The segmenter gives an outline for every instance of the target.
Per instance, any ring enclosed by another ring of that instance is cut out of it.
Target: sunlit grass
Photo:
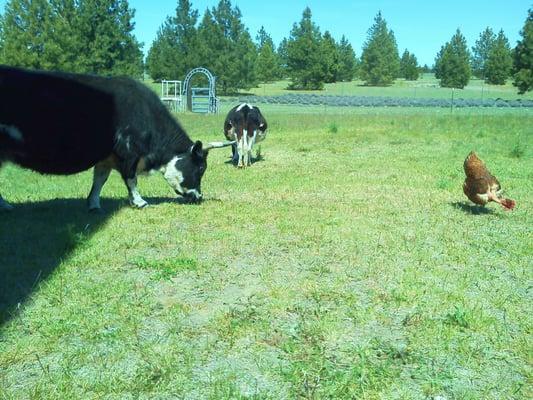
[[[334,399],[520,399],[529,397],[532,313],[530,287],[533,262],[533,117],[529,111],[478,110],[344,109],[265,106],[270,131],[261,148],[262,161],[243,171],[228,164],[230,149],[211,152],[202,187],[207,200],[199,206],[173,203],[171,191],[159,175],[140,179],[140,191],[153,205],[141,211],[126,206],[126,189],[115,172],[103,190],[105,217],[86,214],[84,199],[90,187],[91,172],[69,177],[46,177],[10,166],[0,171],[0,193],[17,207],[12,213],[0,215],[0,315],[5,321],[0,330],[0,399],[175,398],[198,399],[291,399],[295,398]],[[462,193],[464,156],[474,148],[500,180],[507,195],[517,201],[517,208],[509,213],[491,204],[484,212],[470,205]],[[186,113],[178,117],[192,138],[221,140],[224,115],[206,116]]]

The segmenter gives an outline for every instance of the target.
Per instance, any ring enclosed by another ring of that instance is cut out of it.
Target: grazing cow
[[[142,208],[148,204],[137,191],[137,174],[159,169],[176,193],[191,201],[198,202],[202,197],[200,183],[207,166],[206,162],[208,150],[213,147],[222,147],[233,143],[214,143],[204,147],[200,141],[193,142],[153,92],[140,82],[124,77],[104,77],[66,73],[31,71],[15,68],[0,66],[0,163],[8,161],[41,173],[66,175],[81,172],[94,166],[93,184],[88,199],[89,210],[100,210],[100,192],[112,169],[118,170],[127,186],[130,203],[135,207]],[[12,208],[0,195],[0,209]]]
[[[228,114],[224,123],[224,134],[229,141],[235,141],[232,147],[233,162],[237,163],[238,167],[251,166],[251,159],[252,149],[254,144],[263,140],[266,136],[267,123],[260,111],[258,107],[243,103],[231,109]]]

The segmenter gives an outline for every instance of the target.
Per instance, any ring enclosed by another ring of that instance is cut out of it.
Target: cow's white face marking
[[[194,198],[194,200],[200,200],[202,196],[199,190],[195,189],[191,189],[182,185],[185,179],[182,171],[179,170],[176,166],[177,162],[184,158],[176,156],[171,160],[166,165],[161,168],[161,172],[163,173],[164,177],[168,183],[175,191],[177,193],[184,197],[189,198]]]
[[[23,136],[20,130],[16,127],[12,125],[8,125],[0,124],[0,131],[3,132],[12,139],[21,142],[23,141]]]
[[[176,168],[176,162],[182,158],[176,156],[170,160],[166,165],[161,168],[161,172],[163,173],[164,177],[171,187],[176,191],[181,194],[185,194],[185,191],[181,184],[184,180],[183,173]]]

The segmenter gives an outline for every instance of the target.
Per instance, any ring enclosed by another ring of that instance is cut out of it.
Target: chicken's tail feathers
[[[512,210],[516,206],[516,202],[514,200],[508,199],[501,199],[501,200],[500,204],[507,210]]]

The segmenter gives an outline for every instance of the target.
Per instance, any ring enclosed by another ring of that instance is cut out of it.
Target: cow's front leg
[[[149,205],[141,196],[137,189],[137,176],[135,175],[131,178],[126,178],[125,180],[128,191],[130,204],[134,207],[139,208],[143,208]]]
[[[5,201],[1,195],[0,196],[0,211],[11,211],[13,208],[13,206]]]
[[[93,173],[93,182],[91,190],[87,199],[88,207],[90,212],[97,212],[101,210],[100,201],[100,195],[102,188],[110,175],[111,169],[107,166],[99,165],[95,165]]]

